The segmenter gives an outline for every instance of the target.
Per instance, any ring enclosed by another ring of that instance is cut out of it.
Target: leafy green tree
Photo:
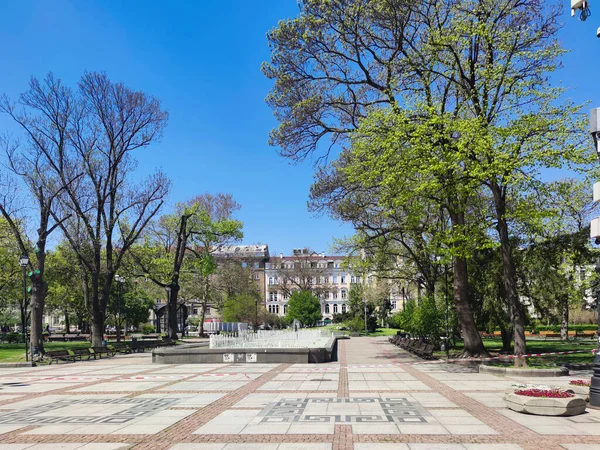
[[[306,326],[311,326],[321,319],[321,305],[319,299],[313,295],[308,291],[297,291],[293,293],[288,302],[288,306],[286,319],[290,322],[296,319]]]
[[[200,333],[203,333],[205,311],[212,294],[210,287],[210,278],[216,270],[216,263],[213,253],[228,243],[242,239],[242,223],[230,217],[240,207],[230,194],[218,194],[214,196],[208,193],[197,197],[185,204],[177,204],[177,213],[163,216],[149,230],[144,244],[135,246],[131,250],[132,257],[144,275],[167,293],[169,306],[169,336],[177,340],[178,327],[176,314],[180,293],[190,299],[199,299],[202,312],[200,320]]]
[[[255,328],[257,328],[259,324],[266,321],[267,312],[264,306],[257,296],[246,293],[230,296],[225,300],[223,312],[223,320],[226,322],[243,322],[251,324]]]

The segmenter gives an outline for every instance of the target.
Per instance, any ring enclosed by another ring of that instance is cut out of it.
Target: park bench
[[[116,352],[108,347],[91,347],[87,350],[89,350],[90,355],[94,357],[95,360],[98,356],[98,358],[102,359],[102,355],[109,356],[114,356],[115,353]]]
[[[144,340],[153,339],[151,340],[156,340],[160,338],[160,334],[158,333],[149,333],[151,334],[146,334],[141,336],[141,339]]]
[[[540,331],[539,335],[545,339],[548,338],[559,338],[561,337],[560,333],[558,333],[551,331]]]
[[[425,359],[432,359],[433,357],[434,344],[424,344],[426,345],[422,346],[418,349],[417,349],[415,353],[419,356]]]
[[[583,331],[577,332],[577,333],[576,337],[581,338],[595,338],[597,335],[597,331],[593,331],[585,330],[587,331]]]
[[[122,343],[124,342],[120,343],[109,344],[106,348],[110,349],[113,353],[113,355],[117,353],[125,353],[127,354],[132,352],[133,350],[132,345],[128,343]]]
[[[77,348],[75,349],[69,349],[67,350],[71,356],[75,359],[81,361],[84,357],[89,360],[92,355],[90,353],[88,348]]]
[[[77,359],[75,355],[71,353],[67,350],[54,350],[52,351],[47,351],[45,354],[46,357],[50,358],[50,363],[55,360],[57,364],[60,361],[70,361],[74,362]]]
[[[58,334],[50,334],[48,337],[48,341],[51,342],[63,342],[65,341],[65,337],[64,334],[60,334],[56,333]]]

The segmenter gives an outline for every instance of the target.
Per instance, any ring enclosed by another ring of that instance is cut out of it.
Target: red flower
[[[591,386],[591,380],[571,380],[569,383],[569,384],[577,386],[582,386],[586,387]]]
[[[574,394],[564,391],[557,389],[523,389],[521,390],[516,390],[514,393],[518,395],[533,397],[556,398],[569,398],[574,397]]]

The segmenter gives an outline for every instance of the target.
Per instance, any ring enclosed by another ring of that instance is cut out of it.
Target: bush
[[[363,332],[364,330],[364,321],[361,317],[357,315],[352,319],[346,322],[345,325],[348,330],[352,332]]]
[[[1,337],[2,342],[10,344],[24,343],[23,335],[20,333],[10,332],[2,335],[2,339]]]
[[[141,333],[143,334],[147,334],[154,333],[155,331],[155,329],[153,325],[146,323],[142,324],[141,324],[139,328]]]

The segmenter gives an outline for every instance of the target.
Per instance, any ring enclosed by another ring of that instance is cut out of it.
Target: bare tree
[[[28,99],[27,108],[42,116],[59,108],[70,108],[65,122],[52,121],[50,130],[62,133],[64,141],[55,153],[40,145],[40,165],[62,190],[54,199],[50,214],[63,232],[89,277],[88,299],[91,304],[93,345],[101,345],[103,337],[105,314],[113,279],[122,263],[123,256],[162,205],[170,183],[161,172],[157,172],[136,186],[128,182],[128,177],[137,165],[131,155],[134,150],[146,147],[159,138],[166,124],[168,115],[162,108],[159,101],[141,92],[136,92],[119,83],[112,83],[104,73],[86,73],[81,79],[75,95],[50,74],[41,84],[34,78],[23,98]],[[58,111],[55,117],[64,119]]]
[[[322,298],[324,294],[331,289],[331,278],[327,269],[328,261],[319,254],[308,249],[306,254],[297,254],[291,257],[278,258],[276,257],[270,259],[271,267],[277,271],[277,280],[275,284],[270,284],[270,291],[281,290],[286,297],[291,297],[292,293],[296,291],[309,291],[318,298]]]
[[[9,225],[23,255],[28,256],[31,284],[31,342],[32,356],[43,352],[42,323],[44,304],[48,289],[45,279],[45,270],[46,248],[50,235],[66,220],[67,216],[61,218],[52,215],[52,209],[66,186],[70,185],[82,175],[75,170],[61,178],[50,168],[50,161],[58,158],[61,153],[65,152],[68,145],[68,124],[73,112],[73,99],[70,91],[50,73],[41,85],[34,77],[30,82],[29,90],[21,95],[18,103],[12,102],[4,95],[0,100],[0,111],[6,114],[16,122],[25,134],[25,143],[22,147],[18,141],[5,137],[0,140],[0,145],[6,153],[8,171],[20,179],[34,199],[36,218],[37,225],[34,251],[33,252],[23,224],[26,220],[25,214],[17,196],[18,186],[10,176],[5,176],[1,182],[3,194],[0,198],[0,212]]]

